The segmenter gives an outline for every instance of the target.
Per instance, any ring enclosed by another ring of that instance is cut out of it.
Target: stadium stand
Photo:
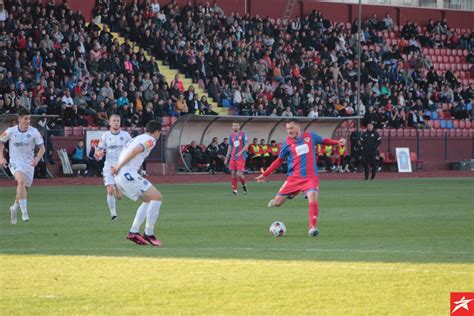
[[[183,91],[170,85],[177,70],[190,78],[181,80],[195,83],[196,89],[205,88],[210,96],[229,109],[229,114],[279,116],[346,116],[355,114],[356,25],[327,21],[319,11],[305,17],[291,20],[285,29],[271,19],[232,14],[226,15],[217,7],[209,9],[201,5],[180,7],[172,4],[164,5],[159,13],[152,14],[143,3],[133,2],[126,5],[121,2],[96,1],[93,23],[87,24],[81,14],[68,9],[67,2],[59,5],[32,3],[17,7],[13,1],[6,1],[6,10],[14,12],[2,22],[3,37],[0,60],[0,113],[14,113],[21,106],[29,108],[36,114],[46,113],[61,115],[54,125],[57,134],[78,135],[81,129],[73,129],[80,126],[100,126],[99,113],[120,114],[127,127],[143,126],[150,118],[177,117],[176,100]],[[407,128],[411,108],[422,112],[428,125],[441,128],[470,128],[474,79],[471,75],[474,61],[472,29],[450,29],[446,21],[420,27],[410,22],[401,27],[394,25],[388,30],[368,19],[363,22],[362,81],[363,85],[361,115],[370,107],[378,108],[374,117],[379,128]],[[187,106],[197,113],[208,114],[201,102],[188,93]],[[174,119],[164,119],[165,124],[171,124]],[[166,68],[167,78],[159,71]],[[103,23],[111,27],[101,29]]]

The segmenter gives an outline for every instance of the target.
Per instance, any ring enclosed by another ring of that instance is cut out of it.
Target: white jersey
[[[36,128],[29,126],[27,131],[21,132],[18,125],[6,129],[0,137],[0,141],[6,142],[9,141],[9,146],[10,164],[19,164],[30,165],[33,161],[35,156],[34,152],[35,146],[43,144],[43,139],[39,132]]]
[[[132,150],[138,146],[140,146],[145,150],[136,156],[121,168],[119,172],[123,174],[127,172],[137,172],[156,144],[156,140],[151,136],[147,134],[143,134],[134,138],[129,142],[124,150],[120,154],[119,158],[119,162],[123,161],[123,160]]]
[[[115,134],[110,131],[103,133],[97,149],[105,151],[106,155],[106,159],[104,165],[109,167],[114,166],[118,163],[119,158],[120,154],[125,147],[127,143],[131,140],[130,134],[124,131],[119,131],[119,133]]]

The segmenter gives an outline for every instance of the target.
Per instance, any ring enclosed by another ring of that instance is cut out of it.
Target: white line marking
[[[188,250],[211,251],[222,251],[226,250],[247,251],[275,251],[298,252],[340,252],[363,253],[396,253],[419,254],[437,254],[460,255],[474,255],[474,252],[454,251],[441,251],[419,250],[400,250],[378,249],[351,249],[317,248],[264,248],[242,247],[190,247],[168,248],[166,246],[160,249],[173,250]],[[29,251],[33,252],[50,251],[68,251],[72,250],[79,251],[101,251],[104,249],[96,248],[76,248],[72,249],[66,248],[45,248],[41,249],[35,248],[0,248],[0,256],[2,252],[25,252]],[[107,250],[117,250],[115,251],[134,250],[138,248],[130,247],[121,247],[107,248]]]

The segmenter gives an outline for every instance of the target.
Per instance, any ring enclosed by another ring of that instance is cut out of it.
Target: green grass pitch
[[[321,181],[319,227],[322,233],[316,240],[307,236],[307,202],[301,196],[279,208],[267,209],[267,203],[282,183],[249,184],[249,196],[231,197],[229,183],[158,185],[165,198],[158,222],[158,235],[164,242],[163,248],[140,247],[124,239],[139,204],[125,199],[118,202],[119,223],[111,223],[105,199],[105,188],[96,186],[72,187],[33,187],[29,195],[30,222],[10,225],[8,208],[14,196],[14,188],[0,188],[0,314],[121,314],[189,314],[356,315],[448,315],[450,291],[474,291],[474,178],[457,178],[453,179],[411,179],[367,182],[359,181]],[[275,220],[283,221],[287,227],[287,236],[280,238],[270,237],[268,226]]]

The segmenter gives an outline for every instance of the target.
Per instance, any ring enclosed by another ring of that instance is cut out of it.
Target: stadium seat
[[[468,129],[462,129],[462,136],[465,137],[470,136],[470,130]]]
[[[229,99],[222,99],[221,101],[222,107],[229,108],[231,105],[231,103]]]
[[[462,65],[462,70],[465,71],[469,71],[469,70],[471,67],[471,65],[465,63],[463,64]]]
[[[456,137],[461,137],[462,135],[463,130],[461,129],[457,129],[459,128],[455,129],[454,128],[455,134]]]
[[[459,120],[455,120],[457,119],[453,120],[453,128],[458,129],[459,127]]]
[[[446,66],[444,63],[440,63],[442,64],[439,64],[439,70],[443,71],[447,70],[446,69],[445,65]]]
[[[433,120],[429,120],[426,122],[429,127],[432,128],[433,128],[434,122]]]
[[[395,129],[391,129],[390,132],[390,137],[394,137],[397,136],[397,130]]]
[[[410,136],[412,137],[416,137],[418,133],[418,130],[416,129],[412,129],[408,130],[410,131]]]
[[[449,57],[447,56],[443,56],[443,63],[448,63],[449,61]]]
[[[443,103],[441,107],[442,110],[445,111],[449,110],[449,104],[447,103]]]
[[[400,129],[402,132],[403,130],[403,137],[407,137],[410,136],[410,129],[408,128],[404,129]]]
[[[446,56],[446,49],[440,49],[440,55],[442,56]]]
[[[439,129],[440,127],[440,120],[435,120],[434,122],[434,126],[432,126],[436,129]]]
[[[165,116],[165,117],[162,118],[162,126],[165,127],[169,127],[171,125],[171,121],[170,117]]]
[[[432,48],[430,48],[429,51],[429,55],[434,56],[435,54],[435,50]]]
[[[432,113],[431,111],[431,118],[432,120],[436,120],[438,119],[438,115],[437,111],[433,111]]]
[[[467,129],[471,129],[472,125],[472,122],[470,120],[466,120],[465,123],[465,125]]]
[[[73,129],[73,135],[76,136],[83,136],[83,127],[75,127],[71,128]]]
[[[449,129],[453,129],[453,121],[451,120],[446,120],[446,128]]]
[[[449,57],[448,55],[448,59],[449,63],[455,63],[455,59],[454,56],[450,55]]]
[[[456,64],[461,62],[461,58],[458,56],[454,56],[454,61]]]
[[[459,128],[464,129],[466,128],[466,122],[464,120],[460,120],[459,123]]]
[[[69,137],[67,136],[72,136],[73,134],[73,129],[70,127],[64,127],[64,136]]]
[[[436,135],[437,137],[441,137],[444,136],[444,132],[445,134],[444,130],[440,129],[436,130]]]
[[[448,132],[448,136],[452,137],[456,137],[456,131],[453,129],[449,129]]]
[[[466,50],[462,50],[462,55],[463,57],[467,57],[468,55],[468,51]]]
[[[437,130],[435,129],[431,129],[430,132],[430,137],[434,137],[437,136]]]
[[[444,129],[446,128],[446,120],[442,119],[443,120],[439,120],[439,128]]]
[[[425,137],[427,137],[431,135],[431,133],[432,129],[426,129],[422,130],[422,135]]]

